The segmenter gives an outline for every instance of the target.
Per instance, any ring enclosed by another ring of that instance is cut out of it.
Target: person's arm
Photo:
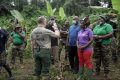
[[[56,23],[55,22],[53,26],[52,26],[54,30],[54,32],[50,30],[46,30],[48,31],[47,35],[48,34],[53,37],[57,38],[60,37],[60,32],[57,27]]]
[[[69,46],[69,41],[70,33],[70,29],[69,27],[68,32],[66,44],[66,46]]]
[[[93,32],[91,30],[88,35],[89,37],[89,42],[85,45],[84,46],[80,46],[81,49],[83,49],[91,45],[93,41]]]
[[[21,33],[18,33],[20,36],[21,37],[24,39],[25,38],[25,34]]]
[[[111,38],[113,36],[113,32],[110,33],[106,35],[100,36],[97,37],[100,39],[104,39]]]
[[[68,34],[68,31],[66,31],[60,30],[60,33],[67,34]]]
[[[108,34],[100,36],[97,37],[100,39],[104,39],[111,38],[113,35],[113,29],[111,25],[109,25],[106,27],[106,31]]]
[[[80,47],[82,49],[86,48],[87,47],[92,44],[93,40],[93,37],[91,37],[89,42],[85,45]]]
[[[78,41],[78,37],[76,43],[77,44],[77,48],[79,48]]]
[[[35,40],[34,29],[30,35],[30,42],[32,51],[34,54],[34,48],[36,45],[35,44]]]
[[[10,45],[13,41],[13,38],[10,36],[9,36],[6,46],[7,51]]]
[[[35,41],[34,40],[30,40],[31,47],[33,54],[34,52]]]

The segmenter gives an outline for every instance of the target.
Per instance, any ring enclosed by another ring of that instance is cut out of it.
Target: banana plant
[[[120,0],[112,0],[112,4],[114,9],[118,11],[120,14]]]
[[[66,15],[62,6],[61,8],[60,6],[59,11],[59,15],[62,21],[66,16]]]
[[[46,2],[47,12],[49,16],[54,16],[56,9],[57,8],[54,9],[53,10],[51,5],[47,0]]]
[[[19,11],[15,10],[12,10],[10,11],[11,15],[15,17],[15,19],[17,19],[21,26],[24,27],[25,27],[25,22],[24,18]]]

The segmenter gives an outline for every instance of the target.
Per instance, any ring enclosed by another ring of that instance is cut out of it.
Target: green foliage
[[[49,15],[49,16],[53,16],[55,11],[55,10],[54,8],[54,12],[51,5],[48,1],[46,1],[47,11]]]
[[[19,22],[23,22],[24,20],[24,19],[20,12],[16,10],[12,10],[10,11],[13,17],[14,16]]]
[[[9,15],[5,15],[7,16],[1,16],[0,19],[0,27],[4,27],[3,28],[8,30],[9,31],[13,29],[13,27],[11,25],[10,20],[13,18]]]
[[[90,18],[90,22],[93,23],[98,20],[100,15],[99,14],[93,15],[95,14],[92,14],[88,17]]]
[[[24,18],[19,11],[15,10],[11,10],[10,13],[11,11],[11,15],[15,17],[21,25],[22,27],[25,26],[25,22]]]
[[[109,13],[111,11],[115,12],[115,10],[114,9],[102,8],[90,8],[90,10],[89,14],[100,14]]]
[[[117,18],[119,29],[120,27],[120,14],[118,14],[118,20]]]
[[[63,7],[60,7],[59,12],[59,16],[61,17],[61,21],[62,20],[66,17]]]
[[[37,17],[41,15],[41,9],[38,7],[34,5],[26,5],[28,6],[24,6],[22,13],[25,18],[28,17],[26,18],[33,17],[37,16]]]
[[[112,4],[114,9],[119,11],[120,14],[120,0],[112,0]]]
[[[50,16],[53,16],[53,11],[51,6],[49,2],[47,1],[46,0],[47,11]]]
[[[79,16],[79,15],[85,11],[88,11],[89,10],[88,5],[89,7],[88,0],[66,0],[65,5],[64,3],[64,7],[66,14],[70,16],[75,15]]]

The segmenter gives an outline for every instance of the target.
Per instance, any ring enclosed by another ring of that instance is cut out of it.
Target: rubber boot
[[[93,76],[93,70],[92,69],[88,69],[87,72],[87,80],[96,80]]]
[[[79,72],[77,80],[79,80],[83,79],[84,75],[84,67],[80,67],[79,70]]]

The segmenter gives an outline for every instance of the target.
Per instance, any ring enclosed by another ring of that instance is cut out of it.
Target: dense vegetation
[[[14,6],[11,4],[10,4],[12,0],[1,0],[0,3],[0,26],[5,28],[10,32],[12,31],[14,27],[10,24],[12,24],[11,21],[12,19],[13,21],[16,17],[17,18],[19,22],[22,26],[23,27],[27,28],[28,38],[28,44],[25,53],[25,69],[22,70],[17,67],[15,68],[14,73],[17,79],[26,79],[33,80],[33,77],[31,77],[33,69],[33,67],[34,63],[32,66],[29,65],[33,63],[31,50],[30,49],[29,39],[29,35],[32,29],[37,26],[37,22],[38,16],[43,15],[49,20],[50,16],[55,16],[57,20],[57,23],[59,27],[62,27],[64,20],[67,19],[71,22],[72,20],[72,16],[74,15],[78,15],[80,19],[81,19],[87,15],[89,15],[91,23],[92,23],[97,19],[99,15],[110,14],[110,12],[112,12],[117,13],[118,17],[117,16],[118,20],[118,39],[117,40],[119,53],[120,49],[120,13],[120,6],[119,8],[120,3],[119,2],[120,0],[112,0],[113,5],[113,8],[115,9],[101,8],[95,8],[88,6],[90,5],[88,1],[89,0],[52,0],[54,1],[50,3],[49,1],[47,2],[44,0],[32,0],[32,3],[30,4],[28,4],[26,0],[13,0],[16,2],[14,2],[16,6]],[[120,64],[112,66],[111,65],[112,70],[113,70],[111,75],[113,75],[113,79],[111,80],[120,80],[119,77],[119,72],[117,73],[118,75],[115,75],[114,72],[118,70],[119,71],[119,70]],[[66,76],[67,80],[73,79],[78,75],[74,75],[69,72],[64,72],[64,76]],[[56,76],[57,76],[55,70],[53,69],[51,69],[51,74],[53,78]],[[90,0],[92,1],[91,4],[97,5],[96,0]],[[6,75],[2,74],[3,77],[6,77]],[[29,72],[24,72],[24,70],[26,70]],[[29,69],[29,71],[27,67],[31,68]],[[17,65],[19,65],[18,63]],[[115,67],[115,71],[114,69]],[[23,17],[20,17],[21,16]],[[27,74],[28,73],[30,74]],[[70,77],[71,76],[73,77]]]

